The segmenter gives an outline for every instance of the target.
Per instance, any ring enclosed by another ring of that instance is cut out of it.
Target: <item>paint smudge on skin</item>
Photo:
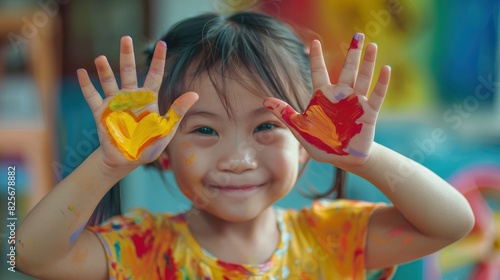
[[[67,207],[69,211],[74,211],[75,209],[74,205],[70,204],[71,205],[67,205],[69,206]]]
[[[401,237],[402,239],[403,244],[409,244],[413,238],[415,236],[411,233],[408,233],[407,228],[408,227],[400,227],[392,229],[387,233],[388,237],[392,239],[392,238],[397,237]]]
[[[351,147],[349,147],[348,150],[349,153],[354,156],[359,157],[366,158],[367,156],[368,155],[355,149]]]
[[[350,44],[349,49],[349,50],[354,49],[358,49],[358,44],[362,37],[363,36],[359,33],[356,33],[353,37]]]
[[[337,103],[333,103],[323,94],[321,90],[317,90],[306,110],[303,114],[298,114],[289,106],[285,107],[281,112],[282,118],[288,125],[292,127],[307,141],[314,146],[330,154],[345,155],[350,155],[346,149],[351,139],[362,130],[362,123],[355,123],[364,113],[363,109],[358,100],[357,96],[353,94]]]
[[[185,162],[187,166],[189,166],[194,162],[195,158],[195,154],[191,154],[188,158],[186,158]]]
[[[156,100],[154,93],[150,91],[143,90],[134,92],[121,93],[117,95],[112,99],[102,115],[102,122],[110,135],[113,143],[122,153],[128,160],[137,160],[141,155],[144,149],[154,141],[171,133],[175,125],[180,120],[180,116],[171,108],[167,113],[167,117],[165,118],[154,112],[145,111],[138,116],[132,112],[132,109],[142,108],[146,105]]]
[[[191,148],[192,147],[191,143],[187,142],[188,141],[184,141],[182,142],[181,143],[181,147],[187,149]]]
[[[152,102],[156,100],[153,92],[149,91],[138,91],[134,92],[122,92],[114,97],[110,102],[108,106],[112,111],[118,112],[130,109],[134,109],[141,108]]]
[[[335,98],[338,102],[339,101],[346,97],[346,95],[342,92],[339,93],[339,94],[335,96]]]
[[[85,228],[86,225],[85,224],[83,225],[78,229],[70,236],[70,241],[69,239],[70,244],[73,244]]]

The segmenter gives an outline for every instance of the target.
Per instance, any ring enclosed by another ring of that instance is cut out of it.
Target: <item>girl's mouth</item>
[[[254,185],[250,185],[248,186],[210,186],[213,188],[217,189],[221,191],[230,192],[244,192],[253,190],[258,188],[261,186]]]

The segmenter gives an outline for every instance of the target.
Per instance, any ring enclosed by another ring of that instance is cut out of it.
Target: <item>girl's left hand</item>
[[[363,62],[358,72],[364,40],[364,34],[356,33],[353,39],[337,84],[331,85],[320,44],[318,40],[312,41],[310,53],[312,79],[315,92],[305,112],[301,114],[297,113],[290,105],[276,98],[265,98],[264,105],[268,108],[290,128],[292,132],[313,159],[323,162],[328,162],[342,169],[361,166],[368,161],[374,139],[376,120],[388,88],[391,70],[389,66],[382,67],[377,83],[368,98],[368,93],[373,77],[377,51],[377,46],[372,43],[367,45]]]

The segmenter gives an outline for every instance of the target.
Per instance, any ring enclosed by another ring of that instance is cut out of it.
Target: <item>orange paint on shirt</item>
[[[140,156],[142,152],[149,144],[158,139],[171,133],[176,123],[180,120],[180,116],[171,108],[167,113],[167,119],[154,112],[144,112],[137,117],[131,110],[143,107],[156,100],[154,93],[147,91],[138,91],[118,94],[111,101],[102,115],[102,122],[109,133],[113,142],[126,158],[130,160],[137,160]]]
[[[361,131],[362,124],[356,122],[364,113],[363,109],[356,95],[351,95],[341,100],[337,103],[333,103],[323,94],[321,90],[317,90],[314,95],[309,105],[303,114],[296,114],[294,110],[289,105],[282,110],[282,118],[292,127],[299,132],[300,135],[311,144],[328,153],[340,155],[348,155],[349,153],[345,151],[352,137]]]

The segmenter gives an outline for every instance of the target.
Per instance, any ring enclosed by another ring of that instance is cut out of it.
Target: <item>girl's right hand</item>
[[[163,76],[166,54],[166,43],[161,41],[156,44],[154,55],[145,81],[143,87],[139,88],[137,84],[137,78],[135,62],[132,39],[128,36],[121,37],[120,52],[120,67],[121,89],[119,88],[111,68],[105,56],[100,56],[95,59],[95,63],[102,88],[106,97],[103,99],[92,83],[87,73],[84,69],[79,69],[77,72],[78,79],[84,96],[93,114],[97,126],[100,145],[100,152],[102,156],[103,163],[112,168],[135,168],[141,164],[149,163],[158,158],[172,138],[182,118],[187,111],[198,99],[198,95],[193,92],[189,92],[182,95],[173,103],[171,107],[179,117],[173,125],[173,129],[167,135],[157,139],[146,146],[140,155],[134,161],[124,155],[117,145],[103,123],[103,114],[108,108],[110,101],[118,94],[125,92],[149,91],[153,93],[156,100],[140,106],[133,111],[137,116],[142,113],[158,113],[157,97]],[[166,114],[163,118],[167,118]]]

